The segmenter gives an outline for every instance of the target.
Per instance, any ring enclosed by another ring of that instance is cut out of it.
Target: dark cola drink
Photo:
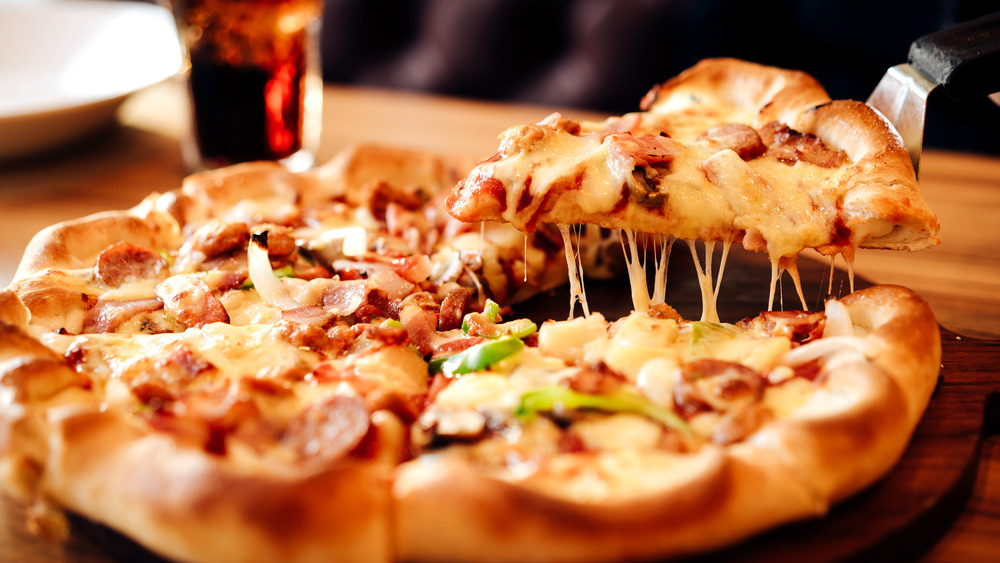
[[[185,159],[191,169],[206,169],[235,163],[262,160],[281,161],[300,170],[312,164],[317,141],[322,88],[319,66],[318,36],[323,0],[171,0],[178,31],[190,64],[188,82],[193,120],[191,133],[185,147]]]

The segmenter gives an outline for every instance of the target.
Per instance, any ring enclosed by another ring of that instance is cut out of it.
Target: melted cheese
[[[567,225],[558,225],[563,241],[565,257],[567,264],[570,286],[570,295],[569,318],[574,318],[575,305],[578,301],[580,303],[585,316],[590,316],[590,312],[585,293],[583,289],[583,273],[580,267],[580,257],[578,251],[574,250],[574,245],[570,235],[570,227]]]
[[[694,240],[687,240],[694,262],[703,304],[701,320],[709,322],[719,322],[716,300],[716,292],[713,288],[712,265],[713,260],[712,256],[714,248],[714,243],[710,242],[705,242],[705,260],[704,267],[699,259]]]
[[[675,240],[671,235],[661,235],[654,238],[654,255],[656,258],[655,264],[654,289],[651,299],[651,304],[659,304],[665,302],[665,295],[667,279],[667,270],[672,247]],[[657,245],[659,248],[659,253],[655,252]]]
[[[522,148],[504,159],[486,166],[489,175],[509,181],[504,219],[522,230],[526,230],[529,219],[535,215],[545,200],[544,194],[554,185],[580,181],[580,193],[587,195],[576,202],[588,213],[601,213],[611,210],[621,198],[621,188],[631,176],[631,167],[615,158],[598,136],[576,136],[560,129],[532,125],[513,128],[504,133],[501,143],[517,145],[523,137],[531,138],[530,146]]]
[[[627,268],[634,311],[646,312],[650,304],[650,298],[647,286],[645,264],[639,257],[635,230],[624,230],[623,248]]]
[[[801,160],[790,164],[768,155],[745,161],[735,152],[695,140],[712,125],[722,123],[755,124],[756,113],[750,110],[734,108],[724,100],[678,97],[646,113],[632,114],[599,122],[581,123],[581,132],[573,135],[550,119],[539,124],[512,128],[503,135],[500,160],[481,165],[486,176],[500,179],[507,187],[503,218],[521,230],[531,230],[539,219],[561,223],[573,220],[627,228],[621,231],[634,309],[641,312],[662,299],[661,262],[657,261],[657,280],[651,296],[646,284],[645,265],[638,247],[645,232],[664,238],[654,246],[674,237],[688,240],[723,241],[726,255],[730,244],[744,236],[752,249],[766,251],[771,261],[788,271],[805,306],[796,270],[781,263],[795,259],[802,250],[846,241],[836,240],[833,225],[838,213],[837,202],[845,191],[853,166],[825,168]],[[647,178],[633,176],[639,156],[615,146],[624,127],[636,136],[665,134],[684,145]],[[704,290],[703,319],[714,319],[714,303],[721,289],[721,274],[713,280],[708,262],[699,270],[700,286],[714,280],[711,300]],[[572,304],[586,300],[582,285],[572,281]],[[769,306],[773,307],[775,286],[781,270],[776,268],[771,281]],[[566,251],[568,264],[575,252]],[[572,277],[583,279],[579,272]]]

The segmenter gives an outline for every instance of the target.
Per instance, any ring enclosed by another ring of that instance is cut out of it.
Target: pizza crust
[[[703,60],[669,80],[652,88],[640,102],[640,109],[654,113],[668,112],[693,104],[712,101],[713,105],[734,106],[754,116],[753,125],[758,128],[774,120],[791,124],[803,111],[829,101],[829,96],[821,84],[808,74],[800,71],[781,69],[732,58],[717,58]]]
[[[212,456],[199,449],[186,447],[163,434],[150,433],[111,413],[73,407],[50,413],[50,456],[44,468],[44,494],[66,508],[122,532],[156,552],[181,561],[337,561],[376,562],[390,560],[388,479],[395,460],[391,456],[370,460],[344,458],[321,470],[307,471],[295,466],[266,465],[238,455]],[[401,432],[399,424],[387,424],[382,432]],[[385,436],[385,444],[398,444],[399,436]]]
[[[36,274],[46,269],[75,269],[92,267],[98,254],[113,243],[123,241],[153,249],[171,249],[179,247],[183,242],[177,222],[168,215],[151,208],[160,195],[154,194],[129,211],[107,211],[59,223],[46,228],[35,235],[29,243],[13,278],[15,282]]]
[[[450,213],[464,221],[503,221],[529,232],[540,223],[574,224],[584,223],[693,240],[743,242],[750,250],[763,250],[757,230],[773,224],[775,212],[785,219],[781,228],[792,233],[815,224],[818,234],[790,240],[791,247],[765,235],[772,259],[792,257],[805,248],[815,248],[825,254],[853,254],[854,247],[917,250],[938,244],[938,221],[922,197],[909,157],[898,134],[878,113],[860,101],[832,101],[820,85],[805,73],[730,59],[708,59],[649,91],[642,104],[643,113],[628,114],[599,123],[579,123],[554,115],[536,124],[510,128],[503,136],[498,153],[475,168],[458,186],[447,202]],[[797,133],[816,135],[827,148],[845,151],[849,162],[828,167],[822,180],[811,179],[803,161],[789,167],[777,156],[748,155],[745,161],[723,145],[711,156],[706,156],[703,135],[716,125],[740,124],[760,131],[776,121]],[[659,177],[636,183],[633,170],[620,170],[623,150],[646,175],[661,156],[671,165],[660,189]],[[633,133],[624,141],[610,140],[621,129]],[[768,209],[767,217],[755,217],[753,210]],[[725,152],[733,161],[716,162]],[[827,202],[828,194],[841,194]]]
[[[937,219],[921,194],[909,156],[897,132],[878,114],[867,105],[857,101],[832,101],[809,110],[802,115],[799,126],[803,132],[813,133],[835,148],[845,151],[857,170],[849,177],[846,189],[838,204],[847,227],[856,235],[859,247],[895,250],[919,250],[939,244]]]
[[[458,459],[430,456],[400,466],[393,489],[397,505],[396,539],[401,561],[492,561],[600,562],[674,557],[717,548],[779,523],[820,514],[825,508],[775,458],[758,457],[751,461],[712,446],[687,459],[678,459],[676,468],[663,467],[658,478],[674,484],[654,490],[644,490],[625,499],[607,498],[580,502],[511,480],[497,478]]]
[[[458,449],[424,456],[399,467],[393,491],[397,505],[397,537],[401,558],[410,561],[609,561],[685,555],[720,548],[777,525],[826,513],[833,504],[877,482],[898,461],[933,390],[940,359],[939,331],[927,304],[909,290],[893,286],[875,286],[843,299],[856,323],[869,335],[836,357],[808,401],[785,419],[768,424],[747,439],[728,448],[708,446],[677,464],[678,479],[663,478],[659,489],[633,494],[576,498],[565,494],[571,485],[536,486],[531,477],[520,478],[504,470],[478,465]],[[637,453],[643,463],[660,454]]]

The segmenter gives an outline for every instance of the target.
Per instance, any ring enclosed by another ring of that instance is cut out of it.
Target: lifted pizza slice
[[[665,256],[674,239],[705,242],[706,261],[698,266],[703,278],[711,278],[711,252],[717,242],[727,251],[731,244],[740,243],[749,250],[766,252],[772,262],[771,302],[776,280],[785,269],[795,277],[795,260],[804,249],[815,249],[826,256],[842,255],[850,265],[856,248],[917,250],[938,244],[936,218],[921,195],[907,152],[894,128],[863,102],[831,100],[821,85],[807,74],[730,59],[706,60],[648,92],[640,111],[598,122],[579,122],[554,114],[535,124],[512,127],[503,133],[497,154],[476,166],[447,199],[447,210],[462,221],[502,221],[529,233],[545,222],[566,226],[584,223],[622,231],[637,311],[663,300],[658,291],[649,296],[641,263],[642,244],[653,240],[655,256]],[[718,281],[703,280],[707,319],[714,319],[713,297]]]

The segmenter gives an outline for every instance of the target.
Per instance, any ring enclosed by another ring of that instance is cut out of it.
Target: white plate
[[[182,58],[172,17],[164,7],[141,3],[95,0],[12,2],[0,0],[0,160],[9,160],[60,146],[81,138],[107,125],[114,120],[116,110],[129,94],[177,74],[182,69]]]

